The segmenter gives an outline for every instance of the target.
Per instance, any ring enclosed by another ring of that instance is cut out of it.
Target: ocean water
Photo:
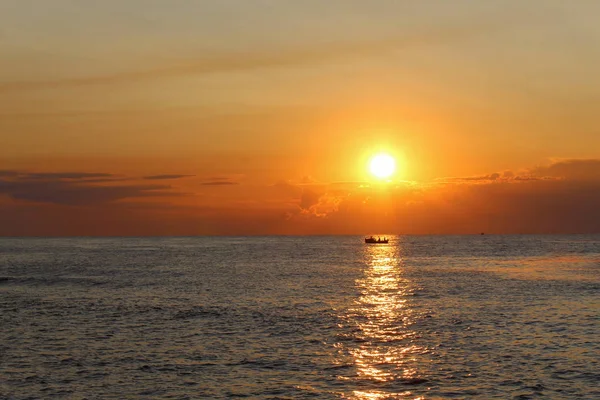
[[[365,245],[360,237],[135,238],[0,239],[0,399],[66,398],[73,399],[125,399],[130,398],[195,399],[247,398],[264,399],[600,399],[600,235],[541,236],[405,236],[393,237],[388,245]]]

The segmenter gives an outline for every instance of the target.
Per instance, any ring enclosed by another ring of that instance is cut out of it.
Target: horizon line
[[[416,233],[394,234],[387,233],[375,234],[277,234],[212,234],[184,235],[55,235],[0,235],[0,240],[5,239],[53,239],[102,238],[110,239],[127,238],[230,238],[273,237],[287,237],[291,238],[296,237],[357,237],[380,236],[394,237],[425,236],[542,236],[593,235],[600,235],[600,232],[539,233],[490,233],[480,232],[478,233]]]

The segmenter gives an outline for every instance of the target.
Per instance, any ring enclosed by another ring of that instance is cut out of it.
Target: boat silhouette
[[[372,236],[364,239],[366,244],[386,244],[388,243],[388,239],[384,237],[383,239],[380,238],[376,239]]]

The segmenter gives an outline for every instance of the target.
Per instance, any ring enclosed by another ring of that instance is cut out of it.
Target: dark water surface
[[[392,238],[389,245],[364,245],[360,237],[32,239],[0,239],[0,399],[38,398],[109,399],[135,398],[380,399],[499,398],[600,399],[600,236],[421,236]]]

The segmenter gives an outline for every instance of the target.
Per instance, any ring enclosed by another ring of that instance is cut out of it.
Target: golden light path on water
[[[355,282],[359,296],[342,317],[345,327],[349,329],[352,337],[337,345],[340,352],[350,355],[355,367],[356,376],[352,378],[340,377],[340,379],[351,379],[356,381],[359,390],[355,390],[345,398],[362,399],[384,399],[405,398],[422,399],[421,397],[412,397],[411,390],[406,390],[406,386],[425,382],[418,367],[421,362],[416,357],[427,350],[415,344],[416,332],[410,329],[414,319],[413,310],[409,307],[408,300],[415,288],[403,275],[401,252],[401,244],[396,240],[391,240],[389,244],[365,245],[364,252],[365,265],[363,275]]]

